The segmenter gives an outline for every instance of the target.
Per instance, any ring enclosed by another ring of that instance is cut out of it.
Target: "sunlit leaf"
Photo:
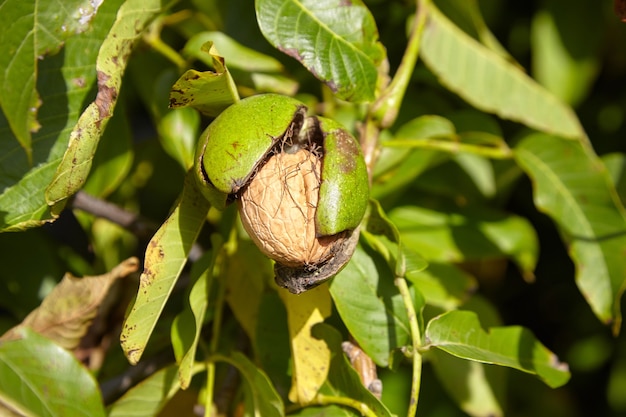
[[[46,199],[54,212],[60,211],[64,201],[79,190],[83,185],[90,170],[97,145],[108,122],[112,116],[116,105],[127,63],[136,40],[141,36],[144,28],[163,10],[175,0],[128,0],[119,8],[116,20],[101,46],[96,63],[98,92],[94,101],[84,110],[70,135],[68,147],[52,181],[46,191]]]
[[[85,101],[89,99],[96,77],[95,64],[99,48],[115,18],[115,14],[122,0],[110,0],[101,5],[88,30],[67,39],[61,53],[47,57],[38,63],[36,87],[41,97],[42,104],[38,111],[38,118],[41,128],[33,134],[32,149],[32,158],[30,162],[19,144],[2,112],[0,112],[0,155],[0,200],[0,230],[20,230],[37,226],[56,218],[56,213],[51,213],[45,198],[45,190],[54,177],[56,169],[65,151],[69,139],[69,135],[79,117]],[[17,17],[3,12],[2,16],[11,19]],[[31,2],[14,2],[28,6]],[[19,69],[30,77],[33,73]],[[19,85],[20,90],[25,86]]]
[[[202,46],[202,51],[210,56],[214,70],[201,72],[192,69],[185,72],[172,87],[170,94],[170,108],[192,106],[204,114],[214,117],[230,105],[239,100],[239,96],[234,82],[226,66],[224,58],[219,55],[211,41]]]
[[[348,2],[337,0],[255,0],[257,18],[261,31],[271,44],[281,51],[301,62],[310,72],[327,85],[338,97],[349,101],[360,102],[373,100],[376,93],[379,66],[385,57],[385,50],[378,41],[378,33],[374,19],[365,5],[359,0]]]
[[[104,417],[105,415],[99,388],[93,376],[78,361],[72,354],[51,341],[24,326],[16,332],[19,339],[0,343],[0,413],[4,415],[3,406],[16,411],[23,415],[46,417],[57,417],[77,415],[88,417]]]
[[[391,351],[408,344],[410,335],[408,317],[400,295],[394,284],[394,276],[385,260],[374,252],[367,252],[359,246],[347,266],[335,277],[330,286],[330,291],[337,310],[349,331],[365,352],[380,366],[388,366]]]
[[[40,306],[34,310],[18,325],[0,337],[0,341],[13,340],[20,337],[22,327],[27,327],[40,334],[50,339],[66,349],[73,349],[77,347],[81,339],[86,333],[110,287],[117,279],[122,278],[136,271],[139,266],[138,258],[130,258],[122,263],[106,274],[98,276],[77,278],[67,273],[62,281],[54,288],[42,302]]]
[[[36,87],[38,75],[38,61],[47,55],[57,53],[67,39],[88,29],[102,2],[85,0],[53,1],[40,2],[33,0],[6,0],[0,6],[0,69],[0,105],[16,138],[31,162],[32,160],[31,134],[41,127],[37,119],[37,111],[41,104],[41,99]]]
[[[537,340],[529,330],[519,326],[493,327],[486,332],[481,326],[477,316],[474,312],[455,310],[443,314],[433,319],[429,322],[425,332],[425,339],[427,343],[424,347],[437,348],[458,357],[479,362],[509,367],[535,375],[552,388],[564,385],[571,378],[566,364],[559,362],[558,358]]]
[[[292,387],[288,397],[292,402],[306,404],[313,399],[327,377],[329,371],[330,357],[330,352],[324,341],[319,340],[312,336],[311,329],[314,325],[321,322],[331,314],[331,300],[328,290],[328,286],[324,284],[296,296],[282,289],[279,293],[287,310],[293,360],[292,381]]]
[[[540,130],[568,137],[585,137],[584,132],[574,112],[529,77],[516,66],[479,43],[453,24],[432,5],[428,11],[428,21],[425,27],[420,48],[420,55],[426,64],[437,76],[441,83],[478,109],[496,114],[503,118],[519,122]]]
[[[535,189],[534,194],[535,204],[557,223],[568,246],[570,255],[576,265],[576,282],[582,293],[598,318],[607,323],[612,322],[615,330],[619,330],[621,323],[620,299],[626,286],[626,216],[613,184],[603,164],[590,148],[579,142],[565,140],[550,135],[537,133],[529,135],[515,147],[516,160],[533,181]]]
[[[187,258],[205,220],[209,207],[208,203],[197,188],[191,171],[186,178],[182,195],[175,209],[151,240],[146,251],[144,266],[144,270],[140,278],[140,283],[137,297],[129,314],[125,321],[121,336],[121,345],[127,357],[131,363],[136,364],[140,358],[178,277],[187,261]]]

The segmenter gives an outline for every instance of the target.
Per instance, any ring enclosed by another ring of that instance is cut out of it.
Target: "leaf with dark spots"
[[[188,256],[205,220],[209,208],[209,204],[196,187],[193,169],[186,176],[182,195],[171,215],[156,233],[148,245],[145,256],[144,269],[140,279],[141,287],[133,306],[125,322],[124,327],[120,340],[124,351],[129,361],[134,364],[138,362],[145,348],[151,334],[173,288],[187,260]]]
[[[227,107],[236,102],[239,98],[234,82],[224,62],[224,58],[218,55],[211,41],[202,46],[202,52],[208,54],[216,71],[210,71],[200,72],[193,70],[189,70],[182,75],[171,88],[170,93],[170,107],[172,108],[192,106],[202,113],[208,116],[215,117]]]
[[[101,45],[96,64],[98,79],[98,93],[95,100],[84,110],[70,136],[68,147],[52,181],[46,190],[46,199],[53,213],[59,213],[64,206],[64,201],[77,192],[84,184],[89,173],[98,143],[115,108],[127,62],[136,40],[150,23],[162,10],[163,6],[161,0],[128,0],[119,8],[116,21],[111,28],[107,37]],[[82,132],[81,136],[76,135],[78,131]],[[133,19],[132,25],[127,21]]]

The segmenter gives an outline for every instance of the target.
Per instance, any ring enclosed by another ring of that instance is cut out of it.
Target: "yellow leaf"
[[[311,402],[326,379],[328,374],[331,353],[324,341],[314,338],[311,334],[311,329],[315,324],[323,322],[331,313],[331,300],[327,283],[296,296],[284,290],[278,291],[284,303],[288,314],[288,323],[294,364],[292,379],[292,385],[289,395],[290,402],[305,404]]]

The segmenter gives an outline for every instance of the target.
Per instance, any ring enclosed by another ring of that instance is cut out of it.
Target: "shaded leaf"
[[[273,269],[267,257],[261,253],[255,245],[249,240],[238,241],[237,251],[226,258],[225,263],[225,275],[226,294],[225,298],[231,310],[251,340],[256,340],[257,322],[262,296],[266,288],[266,284],[274,277]]]
[[[42,417],[56,417],[71,416],[100,417],[105,415],[98,386],[94,378],[79,362],[72,354],[49,340],[25,327],[16,330],[17,340],[0,342],[0,412],[4,415],[3,406],[18,412],[22,415],[32,415]]]
[[[385,405],[378,399],[364,386],[358,374],[350,364],[342,349],[342,338],[340,333],[332,327],[326,324],[319,324],[313,328],[312,332],[314,336],[325,341],[332,353],[331,369],[329,373],[327,382],[319,392],[323,395],[330,395],[338,397],[347,397],[361,404],[357,411],[362,410],[365,406],[375,415],[379,417],[391,416],[392,415]]]
[[[392,350],[407,345],[410,338],[409,324],[405,306],[397,289],[394,284],[394,276],[385,261],[380,256],[373,252],[367,252],[358,245],[353,256],[344,269],[335,277],[330,286],[330,291],[335,305],[344,323],[361,348],[380,366],[387,366]]]
[[[83,112],[71,133],[67,149],[52,181],[46,190],[46,199],[52,208],[53,214],[59,212],[62,207],[62,202],[78,191],[83,185],[90,170],[98,142],[115,108],[120,91],[123,75],[135,41],[141,36],[144,29],[156,16],[175,0],[126,0],[119,9],[116,20],[101,46],[96,63],[98,92],[96,98]]]
[[[170,94],[170,100],[169,104],[171,108],[191,106],[206,115],[214,117],[218,115],[227,107],[239,100],[239,97],[236,86],[225,64],[225,60],[218,52],[211,41],[202,46],[202,51],[210,56],[215,71],[207,71],[201,72],[194,70],[188,70],[180,77],[172,87]]]
[[[55,1],[40,2],[33,0],[6,0],[0,6],[0,68],[4,68],[0,73],[0,105],[16,138],[32,163],[31,134],[41,127],[37,119],[37,111],[41,104],[41,100],[36,88],[38,73],[38,63],[45,55],[57,53],[63,45],[64,41],[72,36],[85,31],[90,25],[99,7],[102,2],[85,0]]]
[[[258,22],[262,33],[274,47],[301,62],[310,72],[327,85],[340,99],[356,102],[371,101],[375,98],[378,76],[378,67],[385,58],[385,50],[378,41],[378,33],[374,19],[365,5],[359,0],[348,2],[337,0],[325,0],[321,1],[307,0],[302,1],[290,0],[256,0],[255,4]]]
[[[454,125],[448,120],[440,116],[426,115],[411,120],[400,127],[393,138],[382,142],[383,146],[380,157],[375,168],[372,189],[372,197],[380,198],[409,185],[421,174],[431,166],[449,157],[438,150],[424,148],[412,150],[408,146],[403,148],[395,146],[398,141],[410,142],[408,141],[423,142],[428,139],[440,137],[453,137],[456,133]]]
[[[120,264],[108,273],[98,276],[77,278],[68,273],[63,279],[46,297],[39,306],[26,317],[23,322],[6,333],[1,337],[0,341],[14,340],[22,335],[22,328],[27,327],[40,334],[50,339],[66,349],[73,349],[77,347],[81,339],[86,333],[110,287],[117,279],[122,278],[136,271],[139,266],[138,258],[130,258]]]
[[[605,23],[602,10],[591,3],[583,2],[570,2],[566,0],[559,0],[546,3],[543,9],[536,12],[531,25],[531,45],[533,74],[537,81],[566,103],[574,106],[584,99],[592,87],[600,66],[600,58],[598,53],[601,49],[602,35],[602,27]],[[581,31],[580,27],[585,27],[586,31]]]
[[[209,205],[196,186],[191,170],[186,177],[182,195],[175,209],[151,240],[146,251],[144,265],[144,270],[141,276],[137,297],[124,324],[120,338],[122,347],[129,361],[134,365],[138,362],[145,348],[149,338],[181,271],[186,263],[190,250],[198,235],[208,213]]]
[[[281,417],[285,415],[284,410],[284,406],[282,400],[274,388],[269,378],[244,355],[238,352],[234,352],[230,357],[219,355],[213,355],[210,359],[226,362],[232,365],[241,373],[248,385],[249,391],[252,395],[251,401],[255,417]]]
[[[425,333],[426,344],[422,347],[427,348],[435,347],[455,356],[469,360],[509,367],[535,375],[552,388],[564,385],[570,378],[567,364],[559,362],[558,358],[537,340],[529,330],[519,326],[493,327],[486,333],[482,328],[475,312],[455,310],[443,314],[434,318],[428,323]]]
[[[107,409],[107,417],[155,417],[159,412],[180,388],[178,377],[178,369],[177,365],[171,365],[154,373],[129,390],[119,399]],[[192,372],[194,374],[204,370],[204,366],[200,364],[196,364]]]
[[[511,257],[526,275],[532,276],[537,260],[538,244],[535,230],[526,219],[480,205],[475,205],[459,208],[448,202],[431,200],[432,204],[428,207],[410,206],[399,206],[389,211],[389,217],[398,228],[403,242],[428,260],[443,262],[457,262],[490,258]]]
[[[579,142],[568,141],[551,135],[537,133],[529,135],[515,147],[515,159],[534,182],[534,201],[538,208],[548,214],[558,225],[569,248],[569,252],[576,266],[576,283],[597,317],[606,323],[611,322],[617,332],[621,324],[620,300],[626,285],[626,218],[623,207],[605,167],[591,149]]]
[[[286,397],[291,384],[290,369],[291,356],[289,330],[287,320],[287,311],[276,291],[266,291],[262,297],[258,313],[256,335],[260,336],[252,340],[256,360],[271,379],[275,388],[282,396]]]
[[[179,367],[179,376],[181,388],[186,389],[190,383],[195,362],[196,354],[202,328],[210,299],[210,291],[214,276],[214,265],[221,251],[222,244],[220,236],[216,234],[212,236],[212,250],[207,252],[197,261],[193,265],[191,272],[192,287],[189,293],[188,302],[182,312],[177,315],[172,324],[171,336],[174,353]]]
[[[454,265],[447,263],[443,263],[431,262],[425,270],[407,273],[406,278],[412,282],[424,297],[427,304],[440,307],[446,310],[450,310],[458,307],[464,303],[477,289],[477,282],[474,278]]]
[[[429,361],[432,365],[437,377],[449,394],[459,406],[463,410],[471,416],[476,417],[499,417],[504,416],[501,403],[506,385],[504,368],[489,366],[482,363],[462,359],[437,350],[433,350],[428,353]]]
[[[159,139],[165,151],[180,164],[184,171],[190,170],[193,165],[196,146],[196,142],[199,136],[200,120],[200,115],[194,109],[188,108],[176,108],[166,113],[158,123]]]
[[[331,355],[326,343],[313,337],[310,329],[315,325],[324,321],[331,314],[331,301],[327,285],[323,284],[298,295],[292,294],[285,290],[280,290],[279,294],[287,310],[289,332],[291,343],[293,363],[292,378],[292,386],[288,398],[295,403],[305,404],[310,402],[315,396],[328,375]]]
[[[433,6],[429,6],[427,23],[424,30],[420,51],[420,55],[430,70],[436,74],[441,83],[478,109],[496,114],[503,118],[523,123],[534,128],[568,137],[584,137],[585,134],[574,112],[529,77],[516,66],[476,41],[457,27]]]

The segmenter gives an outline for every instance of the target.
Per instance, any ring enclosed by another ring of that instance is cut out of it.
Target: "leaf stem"
[[[313,400],[310,404],[321,405],[321,406],[334,404],[339,405],[346,406],[354,409],[360,412],[363,416],[368,417],[376,417],[376,413],[366,405],[366,404],[351,398],[347,397],[318,394]]]
[[[486,157],[493,159],[511,159],[513,156],[511,149],[506,146],[494,147],[476,145],[453,141],[446,141],[435,139],[424,138],[419,140],[411,139],[396,139],[384,143],[383,146],[397,148],[422,148],[439,150],[454,153],[469,153]]]
[[[371,113],[374,119],[378,121],[379,127],[386,128],[392,125],[395,121],[412,74],[418,58],[421,37],[426,21],[428,6],[431,0],[417,0],[417,10],[414,18],[411,32],[407,46],[400,64],[391,82],[385,90],[378,98],[371,108]]]
[[[156,51],[177,66],[180,71],[183,71],[188,65],[186,60],[176,51],[161,39],[160,34],[164,23],[162,18],[157,18],[149,27],[145,33],[143,38],[146,43]]]
[[[209,357],[207,360],[207,383],[205,405],[205,417],[212,417],[212,411],[215,381],[215,362],[213,358],[217,353],[219,344],[224,303],[226,291],[226,286],[223,280],[218,280],[215,281],[219,287],[215,304],[215,310],[212,325],[212,335],[209,347]],[[223,256],[228,249],[223,248],[222,251]],[[232,244],[230,242],[225,245]]]
[[[412,358],[413,367],[412,378],[411,393],[407,415],[409,417],[414,417],[416,414],[421,382],[422,361],[422,357],[418,350],[421,345],[421,335],[413,302],[406,280],[402,277],[395,277],[395,284],[399,290],[407,312],[411,333],[413,353]]]

